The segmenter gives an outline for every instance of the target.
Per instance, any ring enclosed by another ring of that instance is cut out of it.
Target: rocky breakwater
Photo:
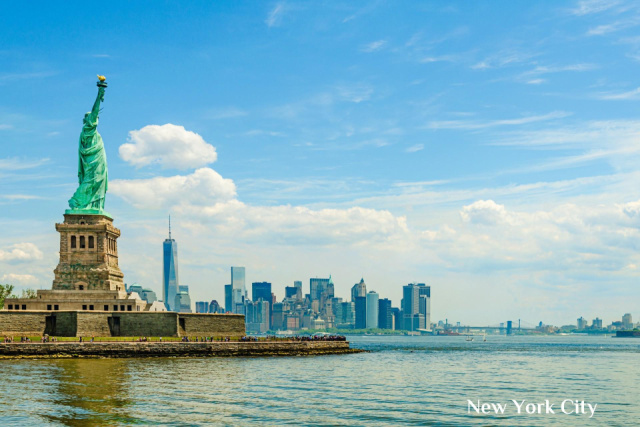
[[[0,343],[0,358],[116,358],[147,357],[233,357],[298,356],[359,353],[363,351],[358,349],[352,349],[347,341],[264,341],[260,342],[94,342],[14,343]]]

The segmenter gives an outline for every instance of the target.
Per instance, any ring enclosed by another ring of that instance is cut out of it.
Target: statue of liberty
[[[70,210],[65,211],[69,214],[96,214],[109,215],[104,212],[105,197],[108,187],[107,159],[102,138],[97,129],[100,105],[104,100],[104,95],[107,84],[104,76],[98,76],[98,94],[91,111],[85,114],[83,121],[83,126],[79,140],[79,152],[78,175],[79,185],[73,196],[69,201]]]

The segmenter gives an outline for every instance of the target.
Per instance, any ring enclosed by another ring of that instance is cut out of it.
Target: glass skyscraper
[[[412,283],[403,287],[403,295],[402,304],[403,322],[402,329],[410,331],[414,331],[420,329],[430,329],[430,286],[427,286],[423,283]]]
[[[232,284],[228,284],[224,286],[225,290],[225,311],[232,313],[233,311],[232,289]]]
[[[244,314],[244,300],[246,295],[245,280],[245,267],[231,267],[231,274],[232,296],[232,312],[240,314]]]
[[[178,262],[178,250],[177,243],[171,236],[171,228],[170,217],[169,220],[169,237],[163,242],[163,297],[164,303],[168,311],[178,311],[175,305],[179,287]]]
[[[366,328],[369,329],[374,328],[378,328],[379,306],[379,295],[374,291],[370,291],[366,296]]]

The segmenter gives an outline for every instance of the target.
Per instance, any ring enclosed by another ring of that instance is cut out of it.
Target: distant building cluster
[[[605,327],[601,318],[596,318],[592,320],[591,325],[589,325],[587,320],[582,317],[577,319],[577,330],[586,332],[591,331],[609,331],[607,332],[622,330],[629,330],[639,326],[639,325],[633,323],[632,315],[629,313],[625,313],[622,317],[620,321],[614,321],[609,325]]]
[[[280,302],[272,291],[272,284],[268,282],[252,282],[250,298],[245,283],[246,272],[245,267],[235,267],[231,267],[230,284],[225,285],[225,311],[245,315],[247,333],[263,333],[269,331],[296,331],[304,329],[325,329],[329,328],[350,329],[378,329],[416,331],[431,329],[430,298],[430,287],[420,283],[412,283],[404,286],[403,297],[400,308],[392,306],[392,301],[386,298],[381,299],[378,293],[372,290],[368,292],[364,278],[352,286],[350,298],[346,299],[335,296],[335,287],[332,277],[324,278],[309,278],[308,294],[303,292],[303,281],[294,281],[292,286],[285,287],[285,296]],[[219,306],[215,301],[210,304],[205,302],[196,302],[196,312],[213,312],[211,306],[214,302],[218,310]]]

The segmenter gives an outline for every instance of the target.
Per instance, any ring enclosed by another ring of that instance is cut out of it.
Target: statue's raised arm
[[[106,215],[104,208],[105,198],[108,186],[107,164],[103,141],[97,129],[100,106],[104,99],[104,93],[107,86],[104,76],[98,76],[98,94],[91,112],[85,114],[83,125],[79,140],[79,153],[78,172],[79,184],[78,188],[69,202],[70,209],[66,213],[99,214]]]
[[[104,102],[104,96],[105,90],[107,86],[106,79],[104,76],[98,76],[99,80],[97,84],[98,88],[98,93],[92,109],[89,116],[91,123],[95,123],[98,117],[101,102]]]

